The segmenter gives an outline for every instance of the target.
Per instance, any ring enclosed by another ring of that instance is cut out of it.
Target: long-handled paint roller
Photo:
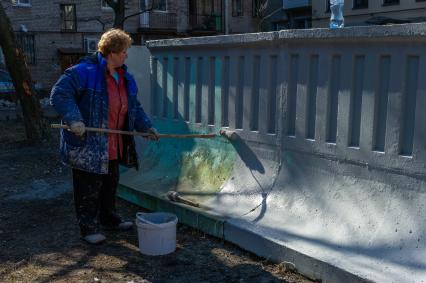
[[[166,195],[166,196],[170,201],[174,202],[178,202],[195,207],[199,207],[208,208],[208,206],[202,205],[200,205],[200,204],[184,198],[180,196],[178,192],[174,191],[168,191]],[[227,129],[221,129],[219,133],[220,133],[220,135],[229,140],[234,141],[238,139],[239,139],[239,135],[234,131]]]
[[[100,128],[86,127],[85,126],[85,130],[91,132],[103,133],[112,134],[117,134],[132,135],[137,136],[148,137],[151,135],[147,133],[146,133],[135,132]],[[159,138],[213,138],[217,137],[217,135],[213,133],[209,134],[158,134]],[[71,128],[67,125],[59,124],[51,124],[51,128],[58,129],[65,129],[69,130]]]
[[[169,200],[173,202],[179,202],[188,205],[196,207],[200,207],[200,204],[197,203],[186,199],[180,196],[178,192],[174,191],[168,191],[166,195]]]
[[[227,129],[221,129],[219,133],[222,136],[228,139],[228,140],[235,141],[239,138],[239,135],[234,131]]]
[[[110,129],[98,128],[89,127],[85,127],[86,131],[102,133],[115,134],[121,134],[138,136],[147,137],[151,134],[146,133],[126,131]],[[157,134],[161,138],[214,138],[218,136],[213,133],[209,134]],[[221,129],[219,134],[229,140],[234,141],[239,138],[238,134],[234,131],[226,129]],[[65,129],[69,130],[71,128],[67,125],[61,124],[51,124],[51,128],[58,129]]]

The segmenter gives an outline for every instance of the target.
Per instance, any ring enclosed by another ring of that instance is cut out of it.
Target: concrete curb
[[[362,278],[345,270],[308,256],[287,247],[283,244],[254,232],[237,224],[233,223],[231,218],[216,216],[197,208],[175,203],[151,194],[133,189],[123,185],[119,185],[117,195],[121,198],[132,203],[152,211],[159,211],[168,212],[176,214],[180,222],[210,235],[230,242],[240,247],[245,250],[277,263],[285,262],[289,262],[294,264],[298,272],[314,280],[321,278],[321,282],[343,282],[347,283],[374,282]]]
[[[143,192],[135,190],[123,185],[119,185],[117,195],[121,198],[151,211],[161,211],[173,213],[178,217],[179,222],[200,230],[208,234],[224,240],[224,225],[226,218],[210,215],[198,209],[177,203],[174,203],[156,196]]]
[[[374,282],[360,277],[347,271],[294,250],[275,240],[249,230],[245,228],[225,221],[225,240],[235,244],[242,248],[255,254],[277,263],[286,262],[293,263],[297,271],[305,276],[314,280],[318,280],[320,277],[320,282],[343,282],[347,283]]]

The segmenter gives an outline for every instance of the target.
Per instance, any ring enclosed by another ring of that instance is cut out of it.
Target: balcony
[[[165,32],[176,31],[177,27],[177,18],[176,13],[162,12],[155,12],[149,11],[151,12],[145,12],[140,15],[140,31],[163,31]]]
[[[311,2],[311,0],[284,0],[283,3],[283,9],[287,10],[288,9],[292,9],[309,7],[312,5]]]
[[[207,15],[209,14],[190,14],[189,17],[190,30],[193,34],[194,33],[215,34],[223,32],[222,15],[218,14],[213,14]]]

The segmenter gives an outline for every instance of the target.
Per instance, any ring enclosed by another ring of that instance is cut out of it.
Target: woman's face
[[[110,65],[115,68],[121,67],[124,63],[127,58],[127,49],[124,49],[123,51],[115,53],[113,52],[109,54],[107,60]]]

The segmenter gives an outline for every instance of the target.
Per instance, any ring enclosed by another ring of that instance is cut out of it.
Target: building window
[[[86,53],[93,53],[97,51],[98,49],[98,45],[99,39],[97,38],[85,38],[84,41],[84,45]]]
[[[61,29],[64,31],[75,31],[77,30],[76,23],[76,12],[75,5],[73,4],[62,4],[60,5],[61,11]]]
[[[384,6],[389,5],[398,5],[400,1],[398,0],[383,0],[383,4]]]
[[[160,0],[139,0],[139,5],[140,11],[145,11],[150,12],[151,10],[155,10],[159,11],[165,4],[166,8],[164,9],[167,9],[167,1],[165,1],[166,3],[164,4],[159,2],[163,2]],[[102,0],[104,1],[106,0]]]
[[[12,0],[12,5],[17,6],[27,7],[31,7],[31,1],[29,0]]]
[[[326,13],[330,13],[331,12],[330,7],[330,0],[326,0],[325,3],[326,1],[325,9]]]
[[[232,16],[235,17],[243,16],[243,0],[233,0],[232,3]]]
[[[167,12],[168,10],[167,0],[156,0],[158,1],[153,1],[152,8],[155,11]]]
[[[361,9],[368,8],[368,0],[354,0],[353,4],[353,8],[356,9]]]
[[[19,32],[17,33],[16,34],[16,38],[18,46],[20,47],[25,56],[27,64],[32,64],[32,65],[36,64],[35,47],[35,40],[34,35]]]

